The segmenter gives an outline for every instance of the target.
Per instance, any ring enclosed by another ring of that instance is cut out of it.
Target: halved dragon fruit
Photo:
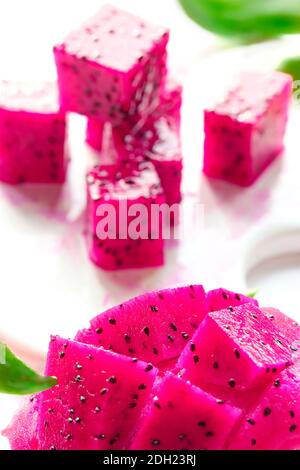
[[[292,78],[288,75],[279,72],[263,73],[256,73],[252,72],[242,74],[236,87],[229,92],[223,101],[214,108],[205,111],[205,127],[204,172],[209,177],[221,179],[243,186],[251,185],[277,156],[282,153],[284,146],[283,142],[288,114],[288,108],[291,96],[292,86]]]
[[[198,388],[167,372],[163,380],[154,388],[151,401],[144,413],[144,418],[141,422],[139,431],[130,449],[155,450],[196,450],[221,450],[233,427],[241,416],[241,411],[226,404],[220,402],[210,395]]]
[[[59,108],[56,85],[49,83],[40,83],[36,84],[26,83],[0,82],[0,180],[10,184],[31,183],[63,183],[65,179],[66,168],[65,137],[66,128],[65,115]]]
[[[40,450],[77,450],[124,449],[128,447],[141,412],[151,391],[157,372],[152,365],[97,348],[72,341],[67,341],[61,338],[53,337],[49,349],[46,370],[46,374],[56,376],[58,380],[58,385],[40,395],[39,415],[37,432]]]
[[[89,329],[79,331],[76,337],[78,341],[109,349],[121,354],[140,358],[145,361],[149,361],[156,365],[172,359],[176,359],[179,355],[200,324],[207,312],[205,294],[203,287],[199,285],[167,289],[142,295],[128,301],[101,314],[92,320]]]
[[[220,398],[223,390],[233,390],[238,393],[268,384],[276,374],[291,364],[291,353],[288,340],[272,323],[257,306],[248,303],[234,308],[230,307],[224,310],[209,313],[201,324],[194,336],[183,352],[178,362],[177,367],[181,376],[199,386],[212,385],[220,388]]]
[[[295,347],[299,344],[300,327],[276,309],[259,309],[255,303],[224,289],[210,291],[207,296],[201,286],[190,286],[150,293],[131,300],[100,315],[91,321],[90,329],[79,331],[75,342],[54,337],[50,343],[46,374],[57,376],[59,384],[52,389],[37,395],[25,407],[5,432],[14,449],[140,449],[153,450],[216,449],[300,449],[299,399],[300,363]],[[233,300],[241,305],[207,313],[212,308]],[[174,361],[182,354],[174,370]]]
[[[164,83],[166,72],[166,48],[170,34],[166,29],[152,25],[133,15],[108,5],[102,8],[94,17],[89,20],[79,29],[69,34],[65,41],[54,48],[55,57],[57,68],[60,93],[60,101],[63,109],[79,113],[89,117],[111,122],[116,125],[129,120],[133,122],[151,113],[158,105],[160,90]]]
[[[106,270],[152,267],[161,266],[164,260],[164,245],[162,237],[162,217],[160,212],[153,214],[152,209],[155,203],[158,207],[165,202],[159,180],[152,164],[147,162],[127,162],[127,164],[105,165],[95,168],[87,175],[88,193],[88,247],[91,260],[98,266]]]

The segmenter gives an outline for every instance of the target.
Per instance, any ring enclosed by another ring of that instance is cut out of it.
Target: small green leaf
[[[300,79],[300,56],[295,56],[297,57],[293,57],[285,59],[280,65],[278,69],[279,70],[292,76],[295,81]]]
[[[254,297],[255,299],[259,291],[260,290],[256,289],[252,291],[251,291],[245,295],[247,296],[245,297],[251,298],[253,299]]]
[[[17,358],[7,346],[1,343],[0,344],[0,393],[22,395],[31,394],[46,390],[56,385],[57,381],[55,378],[41,376],[34,371]]]
[[[203,27],[219,35],[233,38],[236,37],[248,40],[258,40],[270,38],[285,34],[291,34],[300,32],[300,0],[178,0],[183,8],[191,18]]]

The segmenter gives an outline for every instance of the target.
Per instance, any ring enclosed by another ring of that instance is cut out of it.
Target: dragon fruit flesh
[[[166,203],[170,206],[177,204],[181,201],[181,191],[180,191],[182,175],[182,154],[180,134],[180,116],[182,89],[178,84],[168,81],[167,85],[162,92],[159,105],[150,117],[144,123],[138,123],[135,127],[125,125],[121,128],[114,129],[113,134],[113,140],[119,159],[122,161],[141,159],[152,162],[158,174],[165,195]],[[91,147],[97,151],[103,150],[103,135],[105,127],[103,123],[94,119],[89,119],[87,126],[86,140]],[[102,160],[102,154],[98,157]]]
[[[54,48],[55,59],[57,67],[61,107],[66,110],[71,111],[104,121],[109,121],[114,125],[118,125],[126,120],[134,122],[149,114],[157,107],[161,88],[164,84],[166,73],[166,48],[169,38],[169,34],[167,30],[147,23],[140,18],[111,6],[106,5],[94,17],[89,20],[79,29],[69,34],[65,41]]]
[[[243,73],[237,86],[229,92],[223,101],[213,108],[205,111],[205,122],[204,173],[210,177],[225,180],[238,185],[245,186],[251,185],[273,160],[282,153],[284,147],[283,142],[288,114],[288,109],[292,88],[292,78],[288,75],[279,72],[263,73],[251,73]]]
[[[86,134],[86,142],[95,150],[99,152],[102,150],[103,134],[105,123],[99,120],[95,119],[89,118],[87,123]]]
[[[152,365],[107,351],[72,341],[68,341],[54,336],[50,344],[46,369],[46,374],[56,376],[59,384],[52,389],[41,394],[37,432],[39,440],[39,449],[46,450],[56,449],[61,450],[75,450],[88,449],[92,450],[109,449],[124,449],[128,448],[132,433],[152,387],[157,371]]]
[[[178,357],[181,352],[207,313],[204,287],[196,285],[163,290],[142,295],[128,301],[101,314],[92,320],[89,329],[80,331],[76,336],[76,340],[114,351],[118,353],[136,357],[156,365]]]
[[[12,450],[38,450],[38,441],[36,433],[38,417],[39,402],[38,395],[25,399],[21,408],[16,413],[8,427],[3,431],[3,435],[9,439],[10,445]]]
[[[145,294],[107,311],[92,320],[89,329],[79,331],[75,341],[53,337],[50,343],[46,374],[58,376],[58,385],[31,398],[4,433],[9,438],[12,449],[123,449],[167,450],[226,449],[300,449],[299,419],[300,363],[297,353],[300,337],[300,326],[277,310],[269,308],[260,309],[254,300],[223,289],[219,289],[205,293],[202,286],[189,286]]]
[[[241,424],[236,432],[232,434],[229,444],[229,449],[256,450],[297,450],[300,446],[300,423],[299,419],[300,395],[300,362],[289,368],[273,378],[273,381],[261,398],[259,404],[247,412],[243,418]]]
[[[257,300],[238,293],[232,292],[222,288],[218,288],[220,289],[215,289],[207,292],[208,311],[210,312],[222,310],[229,307],[235,307],[243,304],[250,303],[258,306],[258,302]]]
[[[231,430],[241,416],[241,411],[226,404],[222,403],[200,389],[167,372],[163,380],[154,388],[152,400],[141,423],[140,429],[131,447],[132,449],[157,450],[161,449],[166,450],[207,450],[212,449],[217,450],[222,449]]]
[[[164,258],[162,232],[162,217],[160,213],[156,216],[152,214],[151,209],[154,204],[160,205],[164,203],[161,187],[153,165],[147,162],[128,162],[127,164],[103,165],[90,171],[87,178],[88,190],[88,247],[91,260],[98,266],[106,270],[153,267],[162,265]],[[108,228],[99,228],[101,224],[105,225],[108,210]],[[131,235],[131,224],[135,224],[136,230]],[[139,222],[136,227],[136,217]],[[100,211],[104,211],[101,215]]]
[[[9,184],[32,183],[63,183],[65,179],[66,168],[65,139],[66,128],[65,115],[59,108],[56,85],[49,83],[34,84],[24,83],[0,82],[0,180]]]
[[[201,324],[194,336],[184,350],[178,362],[177,367],[181,376],[198,386],[212,385],[220,388],[220,392],[230,389],[237,393],[246,391],[266,384],[272,380],[273,376],[291,364],[291,353],[287,339],[255,305],[249,303],[237,307],[209,313]]]

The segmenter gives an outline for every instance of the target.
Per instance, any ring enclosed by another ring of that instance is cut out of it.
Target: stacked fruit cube
[[[154,235],[151,213],[153,205],[160,206],[165,203],[171,206],[181,201],[180,189],[182,169],[180,129],[181,88],[167,77],[167,48],[169,33],[166,29],[152,25],[131,14],[107,5],[78,29],[70,33],[62,43],[54,47],[54,56],[57,69],[58,84],[42,84],[38,87],[25,84],[2,83],[0,89],[0,180],[10,184],[33,183],[64,183],[67,164],[65,145],[66,113],[73,112],[84,115],[88,120],[86,141],[98,152],[99,165],[88,170],[87,179],[88,214],[88,247],[91,260],[99,267],[109,270],[158,266],[163,264],[164,252],[162,229],[162,216],[158,217]],[[120,206],[126,200],[128,211],[137,205],[144,205],[145,215],[139,217],[145,233],[137,238],[130,237],[128,226],[131,219],[120,215]],[[121,222],[112,236],[105,238],[101,232],[101,212],[104,206],[109,204],[116,211],[114,215]],[[108,164],[103,165],[103,156],[108,147],[112,149]],[[106,142],[103,149],[103,131],[109,127],[110,143]],[[171,215],[170,223],[175,222]]]

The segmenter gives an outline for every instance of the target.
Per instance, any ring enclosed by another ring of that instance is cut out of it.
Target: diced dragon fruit
[[[239,293],[234,292],[221,288],[215,289],[208,292],[207,293],[208,311],[215,311],[222,310],[228,307],[235,307],[247,303],[251,303],[258,306],[258,301],[255,299],[246,296]]]
[[[165,202],[159,180],[152,164],[148,162],[129,162],[125,165],[103,165],[92,170],[87,176],[88,190],[88,247],[91,260],[98,266],[106,270],[152,267],[161,266],[164,260],[164,245],[162,235],[162,217],[159,211],[157,216],[152,214],[151,208],[155,203],[158,207]]]
[[[164,83],[166,72],[166,48],[170,34],[166,29],[152,25],[133,15],[108,5],[102,8],[99,13],[89,20],[79,29],[69,34],[65,41],[54,48],[55,57],[57,68],[60,93],[60,101],[63,109],[79,113],[89,117],[111,122],[116,125],[129,120],[133,122],[151,113],[158,105],[160,90]]]
[[[204,172],[207,176],[228,181],[243,186],[251,185],[277,156],[282,153],[284,146],[283,140],[285,133],[292,88],[292,77],[279,72],[263,73],[252,73],[243,73],[237,86],[228,93],[223,102],[219,103],[216,107],[205,111],[205,129]]]
[[[112,350],[118,353],[140,358],[145,361],[149,361],[156,365],[166,367],[170,365],[169,361],[177,358],[207,313],[204,288],[200,285],[191,285],[191,286],[166,289],[141,295],[107,311],[100,314],[90,322],[90,328],[79,331],[76,337],[78,341]]]
[[[240,410],[220,402],[210,395],[198,388],[169,373],[168,373],[153,391],[153,397],[150,404],[140,425],[140,429],[131,447],[134,451],[139,449],[148,450],[208,450],[212,449],[217,450],[222,449],[227,438],[241,414]]]
[[[49,349],[46,370],[46,374],[56,376],[58,380],[58,385],[40,395],[39,415],[37,431],[39,450],[79,450],[128,449],[132,438],[132,434],[136,426],[143,408],[151,391],[157,372],[152,365],[97,348],[76,342],[53,337]]]
[[[284,371],[281,374],[274,376],[272,383],[265,392],[257,405],[245,414],[237,431],[233,433],[229,441],[228,449],[243,450],[300,450],[300,422],[299,418],[300,402],[300,364],[298,363]]]
[[[220,389],[219,394],[222,399],[222,392],[229,390],[237,394],[259,387],[265,386],[272,381],[274,376],[291,364],[291,353],[288,340],[272,323],[257,306],[249,303],[234,308],[230,307],[224,310],[209,313],[201,324],[194,336],[181,355],[176,368],[181,376],[195,384],[204,387],[211,385]]]
[[[65,179],[66,167],[65,142],[65,132],[66,128],[65,115],[59,108],[56,85],[49,83],[24,83],[0,82],[0,180],[9,184],[32,183],[63,183]]]

